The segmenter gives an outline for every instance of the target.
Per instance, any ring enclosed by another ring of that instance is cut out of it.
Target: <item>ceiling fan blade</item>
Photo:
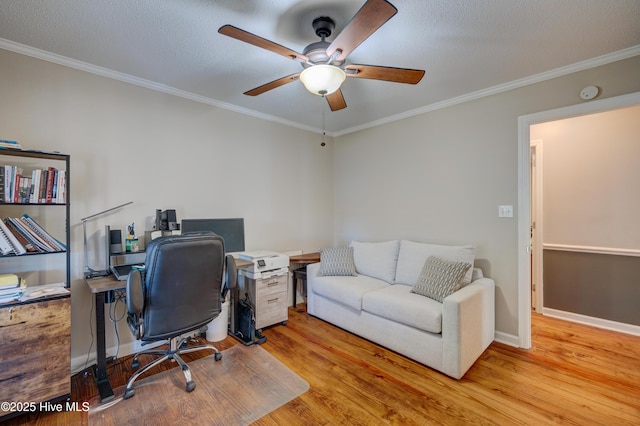
[[[243,93],[246,95],[251,96],[256,96],[276,88],[297,80],[299,79],[299,72],[270,82]]]
[[[348,77],[371,79],[410,84],[416,84],[421,80],[425,73],[425,70],[399,68],[378,66],[368,65],[352,64],[345,67],[346,75]]]
[[[329,95],[325,96],[330,107],[332,111],[337,111],[343,109],[347,107],[345,100],[342,93],[340,89]]]
[[[368,0],[356,14],[342,31],[329,46],[326,52],[330,58],[338,49],[342,52],[335,60],[343,60],[365,40],[386,22],[397,13],[397,9],[386,0]]]
[[[220,27],[218,31],[219,33],[239,40],[267,50],[298,62],[307,62],[309,58],[304,55],[287,48],[283,46],[238,28],[231,25],[225,25]]]

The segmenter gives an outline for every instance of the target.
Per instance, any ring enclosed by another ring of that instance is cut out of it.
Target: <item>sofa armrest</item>
[[[495,329],[495,282],[489,278],[480,278],[447,297],[443,301],[442,335],[443,341],[443,364],[445,372],[453,377],[461,378],[464,374],[494,339]]]
[[[307,279],[308,281],[310,277],[316,277],[319,271],[320,267],[320,263],[314,263],[310,264],[307,264],[306,267],[307,275]]]
[[[320,267],[320,263],[315,263],[306,265],[307,277],[307,312],[312,315],[316,315],[315,308],[315,295],[314,286]]]

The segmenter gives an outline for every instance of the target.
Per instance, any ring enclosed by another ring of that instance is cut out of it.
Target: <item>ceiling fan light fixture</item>
[[[308,91],[319,96],[323,96],[331,94],[338,90],[346,77],[345,72],[337,66],[324,64],[314,65],[303,70],[300,75],[300,79]]]

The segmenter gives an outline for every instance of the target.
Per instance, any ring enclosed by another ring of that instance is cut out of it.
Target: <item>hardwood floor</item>
[[[494,342],[460,381],[455,380],[302,312],[290,308],[288,326],[277,326],[263,330],[268,340],[261,346],[309,383],[309,391],[256,422],[257,425],[312,424],[390,424],[415,425],[436,424],[539,425],[560,423],[574,425],[640,425],[640,337],[598,329],[534,314],[532,318],[532,349],[527,351]],[[64,413],[35,416],[13,420],[9,424],[88,424],[86,414]],[[92,377],[81,373],[72,378],[72,398],[77,401],[87,400],[97,394]],[[123,385],[131,374],[128,360],[120,360],[110,372],[113,387]],[[232,337],[217,344],[223,350],[238,343]]]

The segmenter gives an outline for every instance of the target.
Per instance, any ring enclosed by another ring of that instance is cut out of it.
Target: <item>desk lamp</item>
[[[110,271],[106,270],[95,270],[89,267],[88,263],[87,244],[86,223],[88,220],[115,210],[131,204],[134,202],[132,201],[125,203],[108,209],[94,214],[83,218],[81,220],[83,227],[84,250],[85,266],[85,273],[84,271],[85,278],[90,278],[106,276],[110,274]]]

